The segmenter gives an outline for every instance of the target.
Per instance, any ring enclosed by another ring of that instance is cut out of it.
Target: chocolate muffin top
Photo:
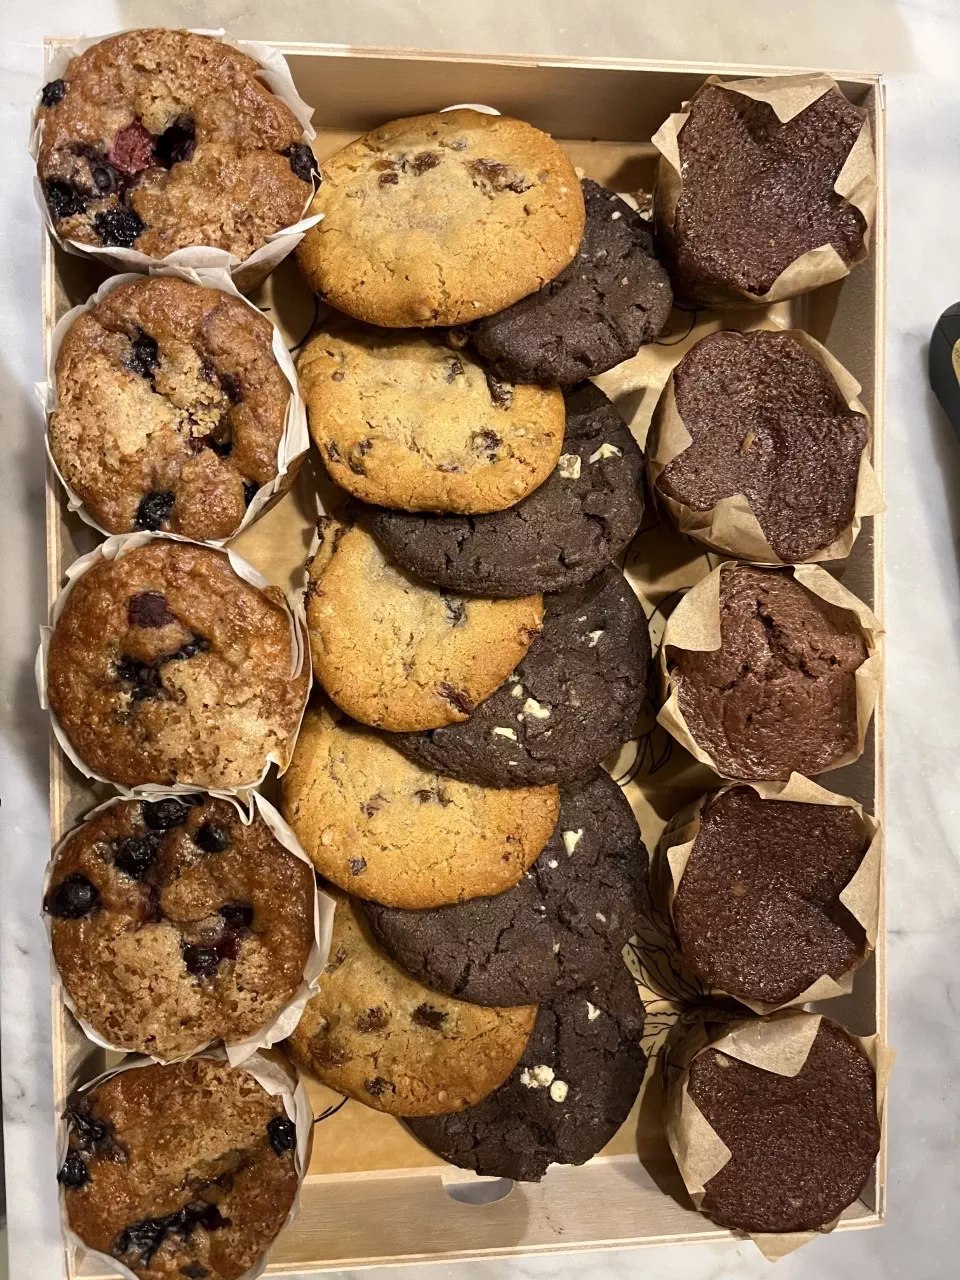
[[[121,1262],[142,1280],[237,1280],[255,1264],[279,1232],[293,1204],[299,1181],[295,1160],[297,1132],[279,1096],[271,1096],[249,1072],[216,1060],[196,1058],[177,1064],[136,1067],[116,1075],[82,1094],[65,1115],[70,1125],[69,1149],[57,1177],[64,1189],[68,1224],[86,1245]]]
[[[110,533],[157,529],[200,540],[227,538],[237,530],[254,495],[278,475],[278,452],[292,388],[272,352],[274,327],[256,310],[231,295],[180,279],[153,277],[119,286],[74,322],[64,339],[56,361],[57,401],[48,426],[51,451],[61,474],[99,524]]]
[[[677,410],[692,438],[691,445],[670,462],[657,481],[658,490],[698,511],[709,511],[723,498],[744,494],[774,554],[785,562],[803,561],[836,540],[853,519],[860,461],[869,434],[866,416],[849,409],[827,367],[788,333],[722,331],[705,337],[688,352],[672,374]]]
[[[225,552],[158,538],[113,560],[98,560],[76,583],[56,623],[47,654],[48,699],[73,749],[91,770],[125,786],[183,784],[221,789],[249,785],[259,778],[271,753],[285,762],[308,692],[309,670],[292,675],[295,657],[290,615],[277,588],[258,589],[236,575]]]
[[[805,1231],[824,1227],[857,1198],[878,1154],[880,1135],[876,1109],[876,1077],[869,1060],[850,1036],[837,1024],[823,1017],[807,1059],[797,1076],[789,1077],[761,1069],[709,1047],[691,1061],[687,1088],[694,1103],[732,1153],[729,1162],[707,1182],[701,1210],[721,1226],[757,1233]]]
[[[862,251],[867,223],[860,211],[833,188],[866,118],[865,110],[850,103],[839,90],[826,92],[787,122],[780,121],[771,105],[715,85],[705,85],[689,103],[689,114],[678,135],[683,186],[672,227],[665,226],[660,208],[660,226],[675,288],[681,296],[708,303],[741,290],[759,297],[766,293],[786,267],[807,252],[830,243],[847,265]]]
[[[182,31],[155,28],[128,31],[106,38],[70,60],[62,77],[44,85],[38,116],[43,128],[37,168],[50,215],[59,236],[94,246],[133,248],[157,259],[184,247],[200,245],[224,249],[242,260],[264,244],[270,235],[299,221],[318,168],[298,117],[260,82],[261,68],[251,57],[213,38]]]
[[[836,978],[854,968],[864,954],[865,938],[863,927],[838,899],[862,861],[869,843],[862,822],[852,808],[761,799],[751,787],[741,786],[726,790],[709,801],[700,812],[700,829],[676,891],[671,909],[684,961],[704,982],[737,998],[777,1005],[793,1000],[824,974]]]
[[[721,776],[746,779],[787,779],[792,771],[811,776],[827,769],[856,746],[858,735],[855,672],[867,658],[867,645],[855,615],[830,604],[803,586],[788,570],[765,569],[730,563],[721,569],[719,597],[721,644],[718,650],[698,651],[667,647],[668,672],[676,684],[679,708],[696,743],[711,756]]]
[[[167,1059],[185,1055],[218,1038],[236,1043],[262,1029],[297,991],[313,939],[314,871],[281,845],[258,812],[247,826],[229,801],[196,796],[185,802],[175,799],[114,804],[77,829],[57,854],[43,906],[52,920],[52,950],[64,985],[78,1012],[104,1039],[118,1047]]]

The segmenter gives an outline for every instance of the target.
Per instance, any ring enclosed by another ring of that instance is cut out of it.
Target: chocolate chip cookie
[[[263,1028],[297,991],[312,944],[315,890],[312,869],[281,845],[258,812],[247,826],[231,803],[198,795],[185,802],[175,798],[114,804],[79,827],[58,852],[43,905],[51,920],[53,953],[63,984],[78,1012],[105,1040],[120,1048],[167,1059],[185,1055],[218,1038],[237,1043]]]
[[[562,788],[558,824],[544,850],[514,890],[460,904],[422,911],[397,910],[367,902],[363,905],[378,940],[401,965],[433,989],[482,1005],[508,1005],[549,999],[598,979],[613,963],[636,928],[637,918],[646,909],[648,860],[633,813],[619,786],[602,770],[591,780]]]
[[[691,438],[690,445],[667,465],[656,480],[656,489],[697,511],[709,511],[723,498],[744,494],[774,554],[785,562],[801,562],[836,540],[853,519],[861,457],[868,440],[868,419],[849,407],[827,367],[788,333],[721,331],[701,339],[684,357],[672,374],[676,408]]]
[[[557,820],[560,799],[555,786],[502,790],[453,781],[412,763],[393,748],[393,737],[385,738],[324,708],[307,711],[291,766],[282,783],[282,811],[319,873],[353,894],[392,906],[414,909],[433,907],[500,892],[515,886],[546,845]]]
[[[307,233],[297,252],[299,265],[310,287],[337,308],[370,323],[394,327],[456,325],[502,310],[555,277],[576,255],[584,229],[584,204],[575,170],[563,151],[548,135],[519,120],[459,109],[392,121],[360,137],[323,163],[323,180],[310,210],[325,218]]]
[[[614,1136],[632,1108],[644,1076],[647,1060],[639,1045],[645,1018],[637,988],[622,962],[615,957],[607,973],[595,983],[541,1005],[533,1031],[520,1062],[503,1085],[478,1104],[456,1114],[407,1120],[412,1133],[426,1146],[447,1161],[483,1176],[505,1177],[520,1181],[540,1181],[551,1163],[579,1165],[593,1157]]]
[[[49,421],[50,450],[62,476],[100,526],[111,533],[158,529],[198,540],[229,538],[236,531],[259,488],[275,479],[291,386],[273,354],[273,325],[239,298],[180,279],[154,277],[119,286],[76,320],[65,336],[56,361],[56,405]]]
[[[299,119],[262,84],[262,68],[251,57],[212,37],[181,31],[155,28],[128,31],[106,38],[70,60],[62,77],[44,86],[38,115],[43,130],[37,171],[57,234],[93,246],[133,248],[156,259],[191,245],[213,246],[244,260],[276,232],[300,220],[318,169]]]
[[[621,571],[612,566],[586,584],[546,597],[543,630],[511,678],[473,712],[465,722],[420,734],[397,734],[391,739],[400,750],[422,765],[457,778],[500,788],[570,782],[591,773],[605,756],[630,738],[646,693],[650,655],[649,632],[643,610]]]
[[[409,510],[475,513],[499,510],[518,502],[545,480],[560,456],[564,427],[563,399],[558,390],[529,386],[514,387],[494,377],[463,350],[449,349],[436,335],[373,329],[343,317],[331,320],[305,347],[298,364],[311,433],[330,476],[344,489],[367,502]]]
[[[429,515],[380,509],[373,515],[372,528],[387,552],[412,572],[446,589],[496,596],[514,596],[533,591],[559,591],[592,578],[626,548],[639,526],[643,512],[643,456],[631,433],[607,397],[593,383],[586,382],[565,392],[566,429],[562,453],[555,471],[533,493],[506,511],[471,517]]]
[[[75,584],[56,623],[47,653],[47,692],[50,705],[77,754],[91,770],[123,786],[184,784],[212,788],[237,788],[257,781],[272,756],[285,765],[308,692],[309,671],[293,674],[297,658],[290,614],[277,587],[259,590],[236,574],[225,552],[157,538],[114,559],[98,559]]]
[[[860,1195],[879,1151],[880,1131],[876,1111],[876,1081],[873,1067],[857,1043],[837,1024],[823,1017],[806,1060],[796,1076],[779,1075],[708,1047],[691,1061],[687,1089],[694,1103],[731,1153],[729,1161],[707,1182],[701,1210],[721,1226],[757,1233],[817,1230],[829,1223]]]
[[[296,1161],[296,1130],[280,1096],[270,1095],[249,1071],[204,1057],[174,1064],[137,1067],[121,1072],[83,1093],[65,1113],[70,1126],[69,1148],[59,1173],[70,1228],[90,1248],[117,1260],[142,1280],[238,1280],[254,1266],[278,1234],[291,1209],[300,1179]]]
[[[296,1063],[329,1087],[388,1114],[427,1116],[463,1109],[474,1104],[503,1082],[520,1058],[534,1024],[536,1006],[485,1008],[449,998],[428,989],[394,963],[375,941],[354,900],[338,892],[330,959],[317,995],[311,999],[287,1045]]]
[[[499,374],[514,382],[534,382],[566,386],[600,374],[636,354],[640,347],[658,337],[672,308],[672,291],[668,275],[657,258],[651,226],[623,199],[587,178],[582,183],[586,215],[585,231],[576,259],[550,282],[504,311],[477,322],[470,330],[470,341]]]
[[[333,701],[356,720],[388,730],[423,730],[466,720],[476,705],[504,682],[539,633],[543,615],[542,596],[506,600],[467,598],[447,594],[414,577],[389,560],[362,523],[346,526],[324,516],[317,524],[321,545],[308,565],[306,612],[315,676]]]

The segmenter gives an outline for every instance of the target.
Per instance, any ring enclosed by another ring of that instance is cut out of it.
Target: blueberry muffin
[[[297,1133],[280,1096],[271,1096],[249,1072],[212,1059],[196,1058],[178,1064],[141,1066],[119,1073],[80,1095],[66,1113],[70,1142],[59,1172],[69,1226],[86,1246],[120,1262],[142,1280],[237,1280],[255,1265],[280,1231],[292,1207],[300,1179],[296,1156]]]
[[[239,298],[179,279],[154,277],[121,285],[76,319],[65,336],[56,361],[56,406],[49,421],[49,446],[60,473],[100,526],[111,533],[158,529],[198,540],[223,539],[235,533],[257,491],[278,476],[278,453],[292,388],[273,352],[273,325]]]
[[[309,673],[305,668],[294,674],[298,659],[290,614],[278,588],[258,589],[236,575],[225,552],[157,538],[112,560],[100,559],[76,582],[54,627],[47,655],[48,701],[71,745],[90,770],[123,786],[184,784],[215,789],[242,787],[258,780],[272,756],[285,766],[308,693]]]
[[[76,830],[59,851],[52,867],[43,908],[50,918],[53,953],[64,986],[78,1012],[103,1039],[120,1048],[167,1059],[183,1056],[218,1038],[237,1043],[262,1029],[297,991],[312,944],[315,889],[312,868],[282,846],[258,812],[247,826],[229,801],[195,796],[188,800],[128,801],[108,807]]]
[[[60,237],[92,246],[133,248],[155,259],[196,244],[223,249],[242,261],[266,243],[270,235],[300,220],[318,169],[299,119],[260,82],[261,68],[251,57],[215,39],[183,31],[154,28],[128,31],[105,39],[69,61],[63,76],[43,86],[38,116],[42,129],[37,170],[53,226]]]

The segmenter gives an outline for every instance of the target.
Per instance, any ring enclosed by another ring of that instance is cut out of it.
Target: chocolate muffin
[[[866,942],[863,928],[838,897],[861,865],[870,841],[864,825],[853,808],[762,799],[750,786],[736,786],[713,795],[700,811],[700,827],[670,907],[684,962],[707,985],[740,999],[776,1006],[793,1000],[824,975],[837,978],[855,968],[863,958]]]
[[[106,38],[70,60],[62,77],[44,85],[37,117],[42,128],[37,171],[54,228],[60,237],[92,246],[133,248],[155,259],[197,244],[224,249],[242,261],[266,243],[268,237],[301,219],[318,167],[295,114],[263,85],[261,66],[249,56],[214,38],[182,31],[154,28],[128,31]]]
[[[659,190],[656,208],[658,229],[677,296],[709,305],[762,299],[788,265],[810,251],[830,244],[848,268],[864,254],[867,223],[861,211],[833,189],[866,119],[865,110],[850,103],[835,85],[789,120],[782,123],[771,105],[709,82],[695,94],[677,138],[683,186],[675,210],[669,212]]]
[[[722,331],[703,338],[684,357],[672,374],[676,408],[692,443],[664,468],[655,482],[656,491],[698,512],[710,511],[722,499],[743,494],[775,556],[784,562],[800,562],[829,546],[852,524],[860,464],[869,436],[867,416],[849,408],[828,368],[789,333]],[[705,536],[704,540],[730,554],[742,554],[744,547]]]
[[[822,1229],[855,1200],[865,1184],[879,1150],[880,1132],[876,1108],[875,1070],[857,1043],[837,1024],[823,1017],[806,1060],[796,1076],[779,1075],[708,1047],[690,1062],[687,1086],[689,1096],[731,1153],[730,1159],[706,1184],[701,1210],[719,1225],[754,1233],[789,1232]]]
[[[115,1075],[81,1094],[65,1114],[70,1127],[68,1152],[57,1176],[65,1198],[67,1222],[86,1246],[120,1262],[142,1280],[236,1280],[253,1267],[279,1233],[291,1209],[300,1179],[296,1153],[297,1133],[280,1096],[271,1096],[249,1071],[207,1058],[195,1058],[176,1064],[139,1066]]]
[[[277,478],[279,448],[292,389],[272,350],[274,327],[255,309],[234,296],[179,279],[155,277],[121,285],[76,319],[64,338],[56,362],[56,405],[49,423],[50,450],[62,476],[100,526],[111,534],[156,529],[199,540],[228,538],[236,531],[259,488]]]
[[[709,755],[721,776],[745,779],[787,779],[792,771],[811,776],[830,768],[858,746],[858,723],[855,672],[867,659],[867,645],[856,615],[826,602],[803,585],[787,570],[765,569],[730,563],[720,570],[719,602],[721,642],[719,649],[700,651],[682,649],[669,645],[669,626],[665,637],[667,673],[677,692],[679,709],[696,744]]]
[[[312,867],[282,847],[258,812],[247,826],[229,801],[195,796],[184,802],[175,798],[114,804],[80,826],[59,850],[51,871],[43,908],[50,918],[53,953],[64,986],[77,1011],[103,1039],[117,1047],[166,1059],[187,1055],[217,1038],[235,1044],[264,1028],[297,991],[312,944],[315,888]]]
[[[91,771],[124,786],[185,784],[216,789],[235,788],[257,782],[272,756],[285,766],[307,696],[310,670],[299,669],[291,616],[277,587],[258,589],[238,576],[225,552],[157,538],[113,559],[100,559],[77,580],[55,624],[47,655],[47,689],[49,704],[77,755]]]

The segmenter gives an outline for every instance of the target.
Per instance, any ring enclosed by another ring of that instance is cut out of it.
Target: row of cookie
[[[52,230],[71,247],[144,267],[174,251],[215,250],[248,279],[266,274],[296,244],[310,286],[341,310],[369,323],[394,327],[459,325],[493,315],[541,289],[576,258],[584,224],[583,202],[571,163],[551,138],[523,122],[467,108],[398,120],[372,130],[324,162],[321,176],[310,148],[312,111],[297,95],[287,66],[277,51],[183,31],[154,28],[128,31],[79,48],[39,94],[33,145],[39,183]],[[654,136],[660,156],[654,212],[673,278],[682,296],[707,305],[744,305],[788,298],[844,275],[867,255],[875,205],[876,181],[869,121],[826,74],[720,82],[712,77]],[[543,378],[542,354],[506,335],[508,344],[537,366],[533,381]],[[493,326],[495,345],[513,325]],[[299,222],[307,204],[319,223]],[[595,372],[582,368],[570,382]]]

